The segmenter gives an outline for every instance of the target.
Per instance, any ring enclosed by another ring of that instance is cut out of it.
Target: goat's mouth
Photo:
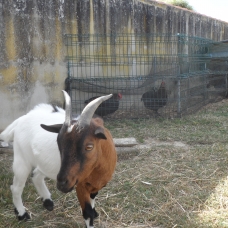
[[[78,180],[76,180],[75,184],[71,187],[70,187],[66,185],[62,185],[57,182],[57,189],[62,192],[65,193],[71,192],[73,189],[77,187]]]
[[[78,180],[76,180],[75,184],[72,188],[72,189],[76,188],[75,189],[77,188]]]
[[[70,188],[66,186],[67,187],[60,186],[59,187],[57,183],[57,189],[62,192],[65,193],[71,192],[74,188],[74,186],[73,186]]]

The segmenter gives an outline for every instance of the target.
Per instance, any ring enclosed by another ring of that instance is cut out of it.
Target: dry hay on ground
[[[161,228],[180,227],[190,228],[221,227],[228,227],[228,218],[227,214],[228,208],[227,198],[228,190],[227,178],[228,170],[228,136],[227,132],[228,126],[228,101],[224,100],[216,104],[212,104],[196,115],[176,120],[161,120],[125,121],[114,122],[109,125],[115,137],[134,137],[143,138],[140,147],[140,153],[132,159],[118,162],[115,174],[111,182],[98,194],[96,206],[100,216],[95,223],[95,227],[103,228],[115,227],[119,228],[126,227],[136,228],[145,227]],[[32,220],[27,222],[18,222],[13,213],[13,207],[11,193],[9,187],[12,182],[12,154],[0,154],[0,223],[2,227],[45,227],[50,228],[59,227],[84,227],[84,223],[77,198],[74,192],[63,194],[56,190],[55,182],[47,180],[55,205],[54,211],[48,212],[44,210],[30,178],[27,182],[23,196],[26,207],[32,216]]]

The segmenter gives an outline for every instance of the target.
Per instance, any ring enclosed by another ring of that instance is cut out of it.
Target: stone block
[[[115,146],[118,147],[130,147],[138,145],[138,144],[135,138],[131,137],[133,138],[115,138],[113,139],[114,141]]]

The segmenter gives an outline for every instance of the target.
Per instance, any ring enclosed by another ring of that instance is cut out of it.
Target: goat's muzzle
[[[59,176],[57,176],[57,189],[64,193],[67,193],[73,190],[78,181],[76,181],[76,182],[73,186],[69,184],[69,180],[68,182],[67,178],[59,178]]]

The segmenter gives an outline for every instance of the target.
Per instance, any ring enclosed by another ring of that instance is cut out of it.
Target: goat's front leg
[[[79,201],[81,206],[83,215],[87,228],[91,228],[95,227],[93,225],[94,218],[98,216],[98,214],[95,210],[94,205],[94,200],[97,193],[90,194],[86,188],[82,185],[78,185],[76,189],[77,194],[78,198]],[[92,197],[94,198],[91,198]]]
[[[97,218],[99,215],[95,209],[95,198],[98,193],[98,192],[94,193],[91,193],[90,196],[90,200],[91,204],[94,214],[94,218]]]
[[[39,195],[40,195],[43,201],[43,205],[47,210],[52,211],[54,206],[54,204],[51,198],[51,195],[46,185],[44,180],[45,176],[44,175],[39,169],[40,168],[36,168],[33,172],[33,176],[32,179],[35,186]]]

